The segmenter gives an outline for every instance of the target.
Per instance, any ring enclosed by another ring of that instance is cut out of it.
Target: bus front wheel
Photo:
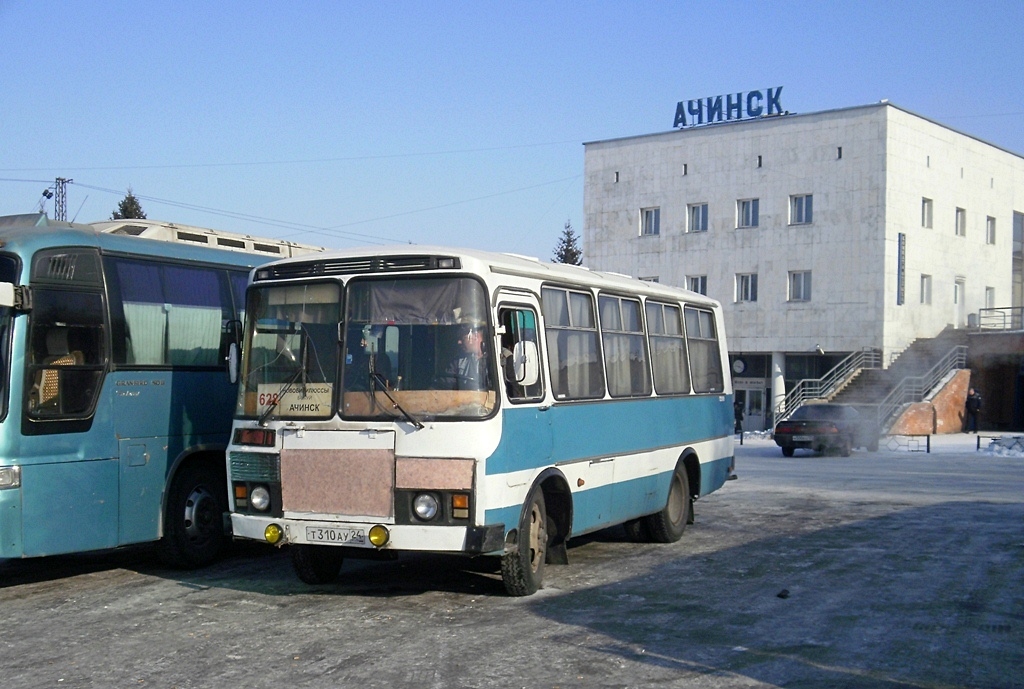
[[[692,503],[686,471],[684,465],[678,464],[672,475],[669,493],[665,507],[659,512],[644,518],[644,527],[652,541],[660,543],[671,543],[679,540],[682,536],[689,521],[692,508]]]
[[[333,546],[297,544],[291,546],[293,567],[300,580],[307,584],[314,585],[329,584],[336,581],[343,563],[343,550]]]
[[[209,565],[219,557],[225,546],[226,540],[223,528],[223,515],[228,510],[224,477],[211,467],[201,464],[192,464],[179,471],[173,480],[167,497],[165,525],[160,554],[165,563],[178,568],[195,568]]]
[[[510,596],[521,596],[532,595],[541,587],[548,544],[548,520],[543,492],[539,486],[535,486],[530,494],[518,528],[516,548],[502,557],[501,564],[502,579],[507,592]]]

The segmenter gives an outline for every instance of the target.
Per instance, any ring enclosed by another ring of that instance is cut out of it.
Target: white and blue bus
[[[510,595],[529,595],[541,586],[545,563],[566,563],[569,538],[622,523],[633,540],[677,541],[692,518],[693,501],[720,488],[732,473],[734,414],[720,304],[696,293],[578,267],[475,251],[409,247],[373,253],[346,251],[270,263],[255,269],[248,294],[236,419],[228,459],[233,535],[290,546],[296,572],[306,583],[328,583],[338,576],[343,558],[412,550],[500,556],[503,581]]]
[[[104,222],[94,226],[51,221],[43,214],[0,217],[0,560],[89,551],[160,540],[163,559],[176,566],[200,566],[214,559],[227,541],[224,529],[228,498],[223,466],[237,388],[228,378],[225,356],[240,334],[243,297],[250,269],[271,259],[312,250],[295,244],[247,237],[145,221]],[[139,238],[157,232],[165,241]],[[231,250],[200,247],[196,244],[219,245]]]

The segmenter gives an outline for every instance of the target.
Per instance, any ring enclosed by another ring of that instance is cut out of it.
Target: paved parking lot
[[[163,570],[148,550],[0,563],[0,686],[5,687],[730,687],[1024,687],[1024,458],[978,454],[973,437],[933,438],[932,453],[908,452],[905,445],[876,453],[856,452],[849,458],[782,455],[770,440],[749,439],[736,448],[739,479],[696,504],[697,521],[678,544],[632,545],[618,529],[576,540],[566,567],[549,567],[546,587],[532,598],[508,599],[490,562],[435,556],[408,557],[391,563],[347,562],[338,584],[314,589],[297,582],[286,555],[266,547],[238,547],[226,561],[198,573]]]

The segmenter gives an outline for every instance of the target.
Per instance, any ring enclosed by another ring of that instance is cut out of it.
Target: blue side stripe
[[[501,442],[486,462],[486,474],[493,475],[537,468],[563,462],[636,453],[656,448],[684,445],[732,434],[734,421],[731,395],[725,395],[725,403],[717,395],[653,398],[556,405],[545,411],[535,408],[504,408]]]

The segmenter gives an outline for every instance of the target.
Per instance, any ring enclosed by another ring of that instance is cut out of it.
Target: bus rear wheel
[[[307,584],[314,585],[330,584],[336,581],[343,563],[344,550],[333,546],[297,544],[291,546],[293,567],[300,580]]]
[[[541,587],[547,553],[548,537],[548,521],[543,493],[539,486],[535,486],[530,494],[518,528],[516,548],[502,557],[501,564],[502,579],[507,593],[512,596],[521,596],[532,595]]]
[[[684,465],[678,464],[673,473],[666,505],[661,511],[643,518],[643,523],[646,532],[652,541],[660,543],[671,543],[677,541],[681,538],[690,519],[692,503],[687,476]]]
[[[196,568],[209,565],[219,557],[224,549],[227,539],[224,533],[223,516],[228,509],[224,477],[212,468],[201,464],[193,464],[180,470],[172,481],[167,500],[164,532],[160,550],[161,559],[170,566],[182,568]]]

